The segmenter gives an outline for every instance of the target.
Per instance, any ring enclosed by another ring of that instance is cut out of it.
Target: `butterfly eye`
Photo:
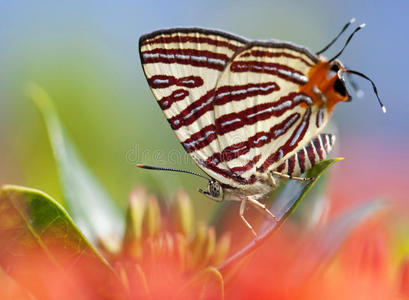
[[[345,85],[344,81],[338,78],[335,82],[334,85],[334,90],[343,97],[347,96],[348,94]]]
[[[326,75],[326,78],[329,80],[333,79],[334,76],[336,76],[340,69],[340,65],[339,67],[338,62],[335,62],[330,65]]]
[[[340,68],[339,68],[338,64],[336,64],[334,63],[331,67],[331,71],[338,72]]]
[[[207,188],[210,195],[215,198],[221,198],[223,194],[223,191],[221,185],[216,181],[209,181],[208,186]]]

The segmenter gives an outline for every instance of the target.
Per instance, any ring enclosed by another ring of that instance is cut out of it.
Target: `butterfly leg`
[[[272,173],[268,173],[268,179],[270,184],[274,189],[277,185],[277,183]]]
[[[291,179],[301,181],[310,181],[315,179],[312,177],[308,178],[298,177],[282,173],[275,171],[270,172],[275,176],[287,179]]]
[[[244,214],[244,213],[246,206],[247,200],[245,197],[242,201],[241,199],[240,210],[240,216],[242,220],[251,231],[254,235],[256,238],[257,236],[257,234],[249,222],[245,219]]]
[[[275,215],[267,208],[265,204],[260,202],[256,199],[252,198],[254,197],[249,196],[247,199],[252,205],[261,210],[269,215],[277,222],[279,221]]]

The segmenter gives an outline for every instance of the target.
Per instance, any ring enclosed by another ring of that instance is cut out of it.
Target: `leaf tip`
[[[49,107],[51,103],[50,97],[49,96],[45,90],[39,85],[33,82],[28,82],[24,88],[24,93],[27,97],[31,99],[36,106],[41,109],[42,108]]]

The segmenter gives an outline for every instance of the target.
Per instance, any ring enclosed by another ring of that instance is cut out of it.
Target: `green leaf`
[[[280,225],[289,217],[299,204],[301,201],[319,180],[322,175],[328,170],[328,168],[336,162],[342,160],[342,158],[335,158],[322,161],[314,166],[307,172],[306,177],[311,177],[315,180],[307,181],[298,181],[292,180],[288,181],[275,199],[271,209],[272,213],[278,218]]]
[[[68,209],[76,223],[88,239],[93,243],[99,240],[108,244],[112,245],[112,239],[118,240],[123,233],[124,223],[124,218],[118,208],[103,187],[91,173],[83,162],[70,140],[64,131],[52,102],[48,95],[43,89],[36,85],[30,84],[27,89],[27,93],[36,105],[41,113],[45,122],[48,132],[52,148],[57,165],[64,198]]]
[[[298,226],[298,228],[304,231],[314,230],[318,226],[325,221],[331,206],[331,202],[329,201],[327,193],[326,194],[329,174],[325,172],[320,178],[307,194],[306,194],[304,198],[299,204],[296,210],[292,213],[291,218],[294,224]]]
[[[305,196],[320,178],[328,169],[332,165],[343,158],[337,158],[335,159],[330,159],[322,161],[314,166],[307,172],[306,177],[313,177],[314,179],[310,181],[290,181],[285,184],[284,188],[280,188],[275,193],[274,202],[271,211],[276,217],[277,221],[275,222],[270,219],[266,220],[258,231],[260,232],[257,237],[229,258],[222,264],[218,266],[218,270],[224,273],[228,271],[232,266],[232,265],[248,255],[263,244],[265,240],[277,230],[287,219]]]
[[[17,186],[5,185],[0,189],[0,265],[4,270],[8,274],[33,294],[40,299],[65,299],[66,295],[70,295],[71,299],[90,299],[90,295],[99,299],[122,299],[122,288],[119,280],[114,271],[106,261],[86,239],[75,225],[70,217],[63,207],[47,195],[37,190]]]

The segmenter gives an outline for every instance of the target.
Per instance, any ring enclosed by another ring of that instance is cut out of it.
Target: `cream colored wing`
[[[213,109],[213,103],[217,81],[232,58],[248,41],[244,39],[223,32],[193,28],[182,28],[157,31],[141,37],[139,43],[141,61],[147,79],[151,89],[166,118],[185,149],[195,160],[204,171],[221,182],[228,183],[226,179],[200,163],[215,152],[219,152]]]
[[[206,161],[214,168],[227,169],[231,170],[237,178],[236,182],[251,183],[257,173],[273,170],[298,151],[320,131],[327,119],[319,108],[313,105],[313,100],[308,96],[299,92],[300,87],[308,83],[308,74],[311,68],[318,62],[318,58],[306,49],[289,43],[275,42],[254,42],[246,48],[237,53],[218,80],[214,103],[214,114],[217,136],[218,147],[221,151],[213,153]],[[319,125],[315,120],[320,116]]]

